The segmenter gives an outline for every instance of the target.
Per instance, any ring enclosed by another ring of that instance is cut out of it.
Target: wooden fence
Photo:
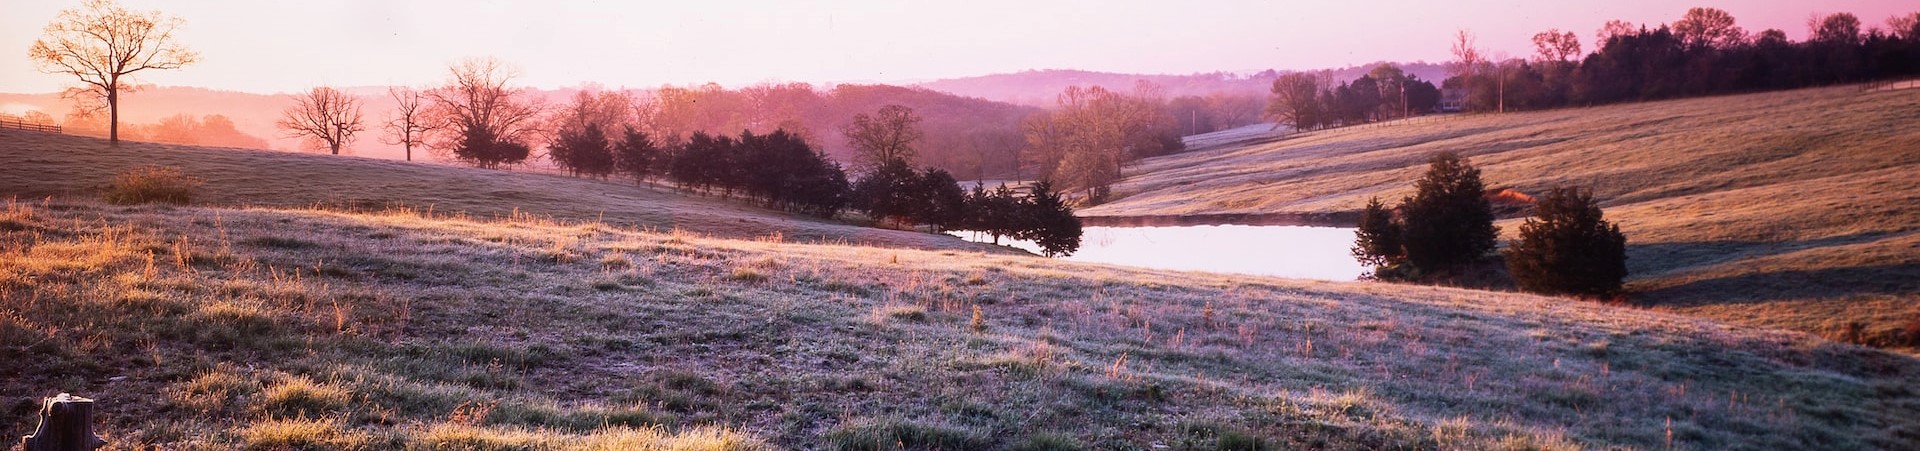
[[[21,117],[9,114],[0,114],[0,128],[11,128],[29,130],[58,133],[62,132],[62,128],[57,125],[34,122],[29,122]]]

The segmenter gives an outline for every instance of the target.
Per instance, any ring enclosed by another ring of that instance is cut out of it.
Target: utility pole
[[[1407,102],[1406,93],[1406,79],[1403,78],[1398,82],[1403,110],[1403,118],[1407,118],[1410,117],[1410,106]]]
[[[1498,88],[1497,99],[1498,99],[1497,108],[1498,112],[1504,113],[1504,86],[1506,79],[1506,68],[1503,61],[1498,68],[1499,79],[1497,84]]]

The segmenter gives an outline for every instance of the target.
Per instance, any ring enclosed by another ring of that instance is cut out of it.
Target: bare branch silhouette
[[[45,35],[34,43],[28,53],[42,73],[74,75],[83,85],[65,90],[62,97],[74,100],[82,110],[95,111],[104,107],[110,114],[109,139],[112,144],[118,144],[120,96],[136,89],[129,81],[129,75],[148,69],[167,70],[176,69],[198,61],[199,55],[174,41],[173,32],[184,22],[180,18],[162,16],[159,11],[130,11],[109,0],[89,0],[79,8],[63,10],[44,30]]]

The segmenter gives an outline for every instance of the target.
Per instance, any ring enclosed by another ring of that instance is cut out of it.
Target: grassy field
[[[1470,157],[1491,185],[1536,194],[1557,183],[1590,188],[1629,239],[1629,288],[1637,299],[1666,309],[1712,318],[1833,335],[1851,323],[1862,323],[1869,340],[1896,336],[1899,329],[1920,326],[1920,177],[1920,89],[1862,92],[1853,86],[1511,114],[1465,115],[1412,123],[1308,132],[1266,142],[1221,146],[1143,161],[1115,190],[1119,200],[1080,212],[1087,216],[1114,216],[1256,213],[1338,213],[1358,210],[1372,195],[1391,201],[1407,195],[1431,153],[1454,150]],[[1517,228],[1517,219],[1501,223],[1509,238]]]
[[[148,444],[173,449],[809,449],[1250,449],[1255,442],[1278,448],[1649,449],[1914,448],[1920,442],[1920,363],[1912,358],[1790,333],[1664,313],[1529,296],[1438,288],[1165,272],[956,250],[918,250],[720,238],[524,216],[476,220],[407,209],[358,213],[311,209],[109,206],[81,199],[0,203],[0,408],[0,432],[25,434],[36,398],[64,390],[100,399],[100,431],[120,450]]]
[[[592,220],[625,227],[691,231],[710,236],[756,238],[780,233],[785,239],[898,247],[991,250],[984,246],[945,236],[861,227],[745,206],[739,202],[694,196],[653,186],[636,186],[629,181],[611,181],[353,157],[128,142],[118,149],[97,138],[0,129],[0,194],[26,199],[50,196],[96,197],[118,172],[131,167],[152,164],[177,167],[206,181],[194,200],[198,203],[218,205],[382,210],[398,206],[481,217],[504,217],[523,213],[574,221]]]

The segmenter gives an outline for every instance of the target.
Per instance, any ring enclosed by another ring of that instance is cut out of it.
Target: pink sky
[[[140,82],[258,92],[289,92],[323,84],[341,86],[439,83],[448,63],[470,56],[496,56],[523,69],[525,84],[550,88],[595,82],[608,86],[646,87],[716,82],[733,87],[765,81],[849,82],[906,82],[1043,68],[1063,68],[1136,73],[1175,73],[1328,68],[1379,61],[1439,61],[1448,58],[1448,38],[1457,29],[1471,29],[1487,51],[1519,57],[1531,53],[1529,36],[1550,27],[1576,31],[1590,47],[1594,30],[1609,18],[1652,24],[1673,22],[1691,5],[1728,9],[1747,30],[1779,28],[1798,41],[1809,13],[1847,11],[1878,27],[1892,14],[1920,10],[1920,3],[1888,0],[1675,2],[1646,0],[1482,1],[946,1],[713,1],[637,2],[615,1],[402,1],[398,0],[286,1],[121,0],[131,9],[160,9],[188,21],[179,38],[203,55],[203,62],[180,70],[141,74]],[[0,92],[51,92],[73,81],[36,71],[26,57],[27,48],[59,10],[79,5],[77,0],[0,0]]]

